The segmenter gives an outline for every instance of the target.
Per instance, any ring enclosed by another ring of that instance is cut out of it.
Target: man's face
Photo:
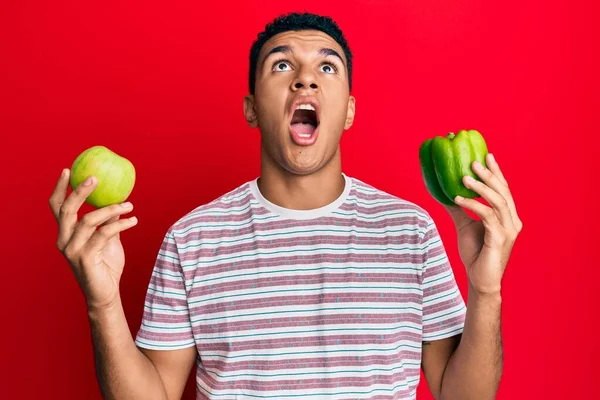
[[[354,114],[354,98],[350,96],[345,55],[340,45],[328,35],[319,31],[290,31],[279,34],[270,39],[262,48],[258,60],[255,84],[255,95],[246,97],[244,105],[246,117],[251,127],[259,126],[262,137],[263,156],[268,158],[264,161],[276,164],[293,174],[302,175],[311,174],[325,166],[338,153],[339,143],[342,133],[352,125]]]

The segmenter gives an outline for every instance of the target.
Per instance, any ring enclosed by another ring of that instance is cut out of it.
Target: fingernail
[[[61,177],[65,177],[67,174],[68,169],[67,171],[67,169],[63,169],[61,173]]]
[[[132,206],[131,202],[124,202],[126,203],[122,203],[121,206],[124,208],[128,208]]]
[[[475,181],[475,179],[470,176],[465,176],[465,178],[468,184],[469,183],[474,183]]]
[[[493,154],[489,153],[489,157],[492,162],[496,162],[495,158],[494,158]]]
[[[463,197],[459,195],[458,194],[455,198],[455,202],[459,202],[465,199],[463,198],[465,197]]]
[[[92,184],[93,180],[93,179],[94,178],[90,177],[86,179],[84,183],[84,186],[88,186]]]
[[[477,168],[483,168],[483,165],[478,161],[474,161],[474,166]]]

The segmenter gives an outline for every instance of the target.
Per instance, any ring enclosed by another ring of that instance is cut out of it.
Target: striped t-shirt
[[[275,205],[261,195],[255,179],[183,216],[168,229],[157,257],[147,294],[142,322],[135,344],[150,349],[169,350],[195,346],[199,354],[196,371],[197,399],[415,399],[420,376],[422,341],[446,338],[463,332],[466,308],[434,221],[424,209],[415,204],[384,192],[345,174],[346,186],[339,198],[325,207],[313,210],[290,210]]]

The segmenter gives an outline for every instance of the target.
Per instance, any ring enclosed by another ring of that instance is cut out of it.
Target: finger
[[[60,207],[59,212],[59,230],[58,247],[62,250],[70,240],[77,222],[77,215],[79,210],[86,199],[93,191],[96,187],[97,183],[97,179],[91,175],[86,180],[76,187],[74,191],[70,194]]]
[[[457,205],[452,206],[444,205],[444,207],[450,215],[454,222],[457,231],[459,231],[465,226],[473,222],[474,220],[461,206]]]
[[[107,225],[120,219],[120,215],[118,215],[110,219],[101,225],[102,226]],[[118,232],[117,235],[113,238],[120,239],[120,235]]]
[[[108,206],[91,212],[82,217],[81,221],[76,226],[73,234],[67,246],[70,252],[76,252],[83,248],[85,244],[97,230],[98,227],[106,226],[119,219],[120,215],[131,212],[133,208],[133,206],[130,202]]]
[[[490,164],[486,160],[487,168],[478,162],[474,161],[471,167],[474,172],[481,178],[484,183],[495,191],[503,197],[507,197],[510,196],[510,192],[505,182],[504,178],[501,178],[494,173],[490,168],[489,170]]]
[[[466,187],[481,195],[492,207],[498,216],[498,218],[503,227],[507,229],[513,229],[514,225],[507,199],[501,192],[505,192],[505,188],[496,176],[488,169],[477,162],[474,162],[472,168],[475,172],[484,182],[478,181],[469,176],[463,176],[463,182]]]
[[[116,221],[119,220],[121,214],[117,215],[111,218],[102,224],[100,225],[103,226]]]
[[[138,221],[136,216],[119,220],[103,226],[94,233],[84,247],[84,251],[88,254],[95,254],[103,249],[107,242],[123,231],[128,229],[136,225]]]
[[[505,193],[505,197],[508,203],[512,218],[514,227],[515,226],[519,232],[521,230],[522,224],[518,216],[515,203],[507,182],[501,171],[500,167],[495,158],[491,153],[488,153],[486,163],[491,172],[506,186]]]
[[[492,153],[488,153],[486,161],[487,166],[492,172],[504,185],[508,187],[508,183],[500,169],[500,168],[494,157]]]
[[[483,222],[485,227],[490,230],[494,233],[498,235],[504,235],[502,227],[498,218],[496,214],[492,208],[474,199],[470,199],[457,196],[455,199],[455,203],[471,211],[476,215],[480,217]]]
[[[60,208],[65,200],[68,188],[70,171],[69,169],[63,169],[62,173],[56,183],[54,190],[51,195],[49,199],[49,205],[55,218],[58,223]]]

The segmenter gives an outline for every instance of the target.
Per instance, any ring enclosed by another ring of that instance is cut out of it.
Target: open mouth
[[[292,135],[302,144],[308,144],[307,141],[311,141],[316,131],[319,124],[318,116],[314,106],[310,104],[300,104],[294,112],[290,124]]]

